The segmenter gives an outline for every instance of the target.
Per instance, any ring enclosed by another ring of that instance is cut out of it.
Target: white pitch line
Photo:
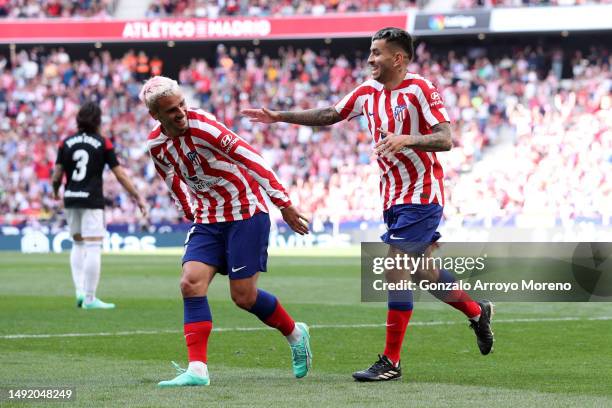
[[[108,332],[86,333],[68,333],[46,334],[21,334],[1,335],[0,339],[8,340],[15,339],[61,338],[78,337],[97,337],[120,336],[145,335],[172,334],[182,333],[182,330],[153,330],[149,331],[141,330],[133,331]],[[529,318],[507,319],[498,319],[494,320],[494,324],[505,323],[525,323],[544,322],[567,321],[605,321],[612,320],[612,316],[602,316],[589,318],[575,317],[549,318]],[[308,327],[315,329],[335,329],[358,328],[368,328],[385,327],[384,323],[380,324],[313,324]],[[232,332],[251,331],[274,330],[269,327],[262,326],[260,327],[213,328],[213,332]],[[465,324],[465,321],[430,321],[428,322],[416,322],[410,323],[410,326],[433,326]]]

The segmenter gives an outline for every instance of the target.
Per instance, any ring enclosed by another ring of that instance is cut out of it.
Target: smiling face
[[[184,97],[181,93],[160,97],[156,102],[156,108],[154,111],[150,111],[150,115],[155,119],[159,121],[169,136],[178,136],[185,132],[188,128],[187,113],[187,108]]]
[[[393,44],[389,44],[385,39],[378,39],[371,42],[370,53],[367,62],[371,69],[373,79],[374,79],[384,84],[395,80],[398,76],[403,77],[404,74],[402,70],[403,66],[407,63],[407,55],[398,47]]]

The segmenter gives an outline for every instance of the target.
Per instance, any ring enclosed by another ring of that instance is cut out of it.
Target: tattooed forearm
[[[280,121],[285,122],[309,126],[329,126],[342,120],[342,118],[336,111],[334,107],[327,107],[329,108],[313,109],[302,111],[283,111],[279,112],[280,116]]]
[[[451,150],[452,146],[452,141],[450,125],[447,121],[436,125],[432,129],[432,133],[428,135],[411,135],[411,142],[409,147],[423,151],[434,152]]]

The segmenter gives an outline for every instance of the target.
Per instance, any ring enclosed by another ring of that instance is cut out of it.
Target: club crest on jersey
[[[394,107],[393,115],[394,113],[394,118],[399,121],[405,121],[408,117],[408,113],[407,106],[405,105],[398,105]]]
[[[192,151],[191,151],[186,154],[188,158],[193,164],[197,165],[201,165],[198,154],[196,152]]]

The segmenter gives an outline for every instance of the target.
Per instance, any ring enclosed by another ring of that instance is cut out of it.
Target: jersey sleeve
[[[238,165],[246,169],[249,173],[265,191],[274,205],[280,209],[288,207],[292,205],[291,201],[284,187],[272,169],[258,152],[247,142],[229,130],[216,139],[217,145],[228,157]]]
[[[450,122],[449,116],[445,108],[441,95],[435,86],[430,82],[426,80],[419,83],[419,87],[421,91],[418,96],[419,103],[421,106],[421,110],[426,121],[429,126],[432,127],[439,123],[446,122]]]
[[[356,88],[335,104],[334,108],[343,119],[348,120],[363,114],[363,108],[365,97],[369,92],[370,87],[366,84],[362,84]]]
[[[114,147],[112,143],[109,138],[104,138],[104,158],[105,162],[111,169],[119,165],[119,164]]]
[[[245,169],[257,182],[264,190],[274,205],[281,209],[288,207],[292,205],[291,201],[285,189],[272,169],[263,158],[250,144],[217,121],[207,117],[206,123],[202,122],[206,127],[206,131],[198,131],[197,136],[227,157],[237,165]]]
[[[170,193],[181,216],[193,221],[194,217],[189,198],[182,187],[180,177],[175,174],[173,166],[168,163],[159,155],[156,156],[150,149],[149,152],[152,158],[156,171],[165,182],[169,189]]]

